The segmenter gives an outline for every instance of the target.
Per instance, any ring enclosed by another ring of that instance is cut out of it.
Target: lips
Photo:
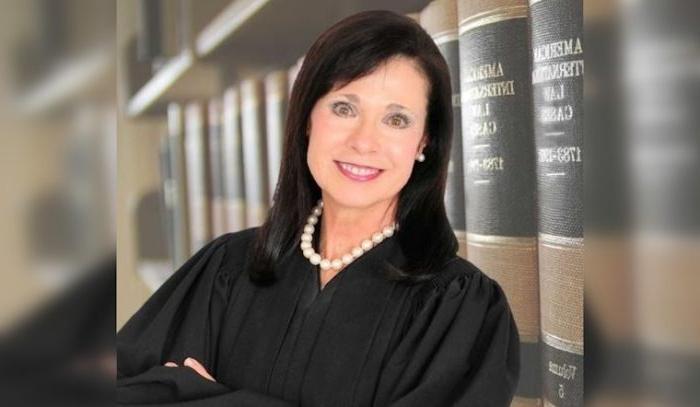
[[[380,175],[384,170],[371,167],[357,165],[345,162],[335,161],[336,165],[341,172],[347,177],[353,180],[358,181],[368,181],[374,179]]]

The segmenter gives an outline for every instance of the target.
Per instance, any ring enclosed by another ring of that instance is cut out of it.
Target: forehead
[[[395,57],[380,65],[368,75],[358,78],[341,87],[335,86],[328,95],[352,94],[357,96],[357,103],[364,104],[376,103],[381,105],[396,104],[402,105],[418,112],[424,111],[427,105],[429,84],[421,70],[412,59],[404,57]]]

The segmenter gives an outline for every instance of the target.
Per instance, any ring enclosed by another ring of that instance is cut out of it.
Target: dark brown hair
[[[323,32],[307,52],[292,90],[286,122],[282,163],[272,205],[265,222],[259,229],[250,253],[249,275],[255,283],[269,283],[275,280],[273,266],[291,250],[297,250],[302,229],[313,207],[321,196],[321,190],[313,178],[307,164],[308,141],[306,134],[311,111],[317,101],[336,86],[341,87],[354,80],[369,74],[392,57],[404,56],[410,58],[423,73],[430,86],[426,127],[428,138],[424,153],[427,160],[416,164],[408,181],[399,194],[396,218],[400,226],[396,236],[407,260],[405,269],[387,268],[387,277],[407,281],[421,281],[434,275],[447,260],[455,256],[458,244],[447,217],[444,202],[444,196],[452,136],[452,92],[447,64],[429,34],[412,19],[390,11],[377,10],[357,13],[342,20]]]

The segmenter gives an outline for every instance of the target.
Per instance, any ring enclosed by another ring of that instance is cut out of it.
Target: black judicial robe
[[[519,336],[507,301],[500,286],[468,262],[455,255],[433,279],[412,285],[387,279],[380,272],[383,261],[400,268],[406,261],[395,237],[388,238],[351,263],[320,289],[317,269],[303,255],[298,246],[283,257],[276,270],[280,280],[268,287],[259,287],[250,282],[243,268],[257,227],[226,234],[211,241],[184,264],[119,331],[117,337],[118,376],[116,397],[120,405],[248,406],[509,406],[519,378]],[[170,360],[181,366],[186,357],[193,357],[205,366],[218,382],[206,380],[189,367],[163,367]]]

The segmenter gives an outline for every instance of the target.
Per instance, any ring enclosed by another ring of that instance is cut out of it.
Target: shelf
[[[300,0],[296,1],[274,0],[235,0],[201,30],[196,40],[196,46],[198,57],[225,67],[223,71],[228,82],[236,81],[248,76],[261,75],[271,70],[289,68],[306,52],[316,38],[326,29],[343,18],[363,10],[378,9],[388,9],[403,14],[419,11],[428,4],[430,0],[347,0],[330,2],[326,0]]]
[[[132,117],[151,112],[163,113],[166,103],[173,101],[212,97],[219,89],[219,72],[217,67],[197,62],[193,50],[184,50],[183,52],[169,61],[128,101],[127,114]]]
[[[75,58],[64,64],[60,64],[29,90],[20,95],[17,100],[17,106],[19,111],[24,114],[38,114],[53,110],[90,91],[95,87],[96,82],[108,72],[112,64],[112,56],[108,51],[98,50]]]
[[[134,117],[147,113],[163,113],[167,102],[209,97],[222,92],[222,85],[250,76],[260,76],[274,69],[286,69],[293,65],[308,49],[321,32],[342,18],[363,10],[376,9],[389,9],[404,14],[421,10],[430,0],[347,0],[330,2],[326,0],[241,0],[225,1],[217,0],[208,10],[197,10],[193,26],[197,34],[191,47],[169,61],[128,100],[127,115]]]
[[[197,54],[203,56],[209,54],[227,38],[234,34],[237,29],[245,22],[250,19],[262,7],[272,0],[241,0],[234,1],[225,9],[207,26],[201,31],[196,40],[196,46]]]

